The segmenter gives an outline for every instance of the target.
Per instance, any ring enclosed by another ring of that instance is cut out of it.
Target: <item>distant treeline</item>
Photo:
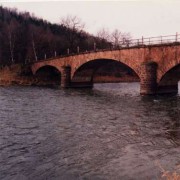
[[[93,36],[81,29],[80,26],[76,26],[78,22],[76,17],[68,19],[68,18],[63,21],[65,23],[57,24],[52,24],[42,19],[36,17],[28,12],[19,12],[15,9],[11,9],[0,6],[0,65],[9,65],[13,63],[25,63],[37,60],[41,60],[47,58],[67,54],[69,48],[69,53],[75,53],[79,50],[80,52],[85,51],[93,50],[95,44],[98,49],[104,48],[108,48],[112,45],[104,39]],[[68,26],[68,24],[74,23],[73,26]],[[70,21],[75,21],[73,22],[68,22]]]

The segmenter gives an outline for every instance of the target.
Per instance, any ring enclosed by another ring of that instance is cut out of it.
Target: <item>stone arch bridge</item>
[[[61,86],[64,87],[84,87],[88,86],[92,87],[93,83],[93,77],[98,68],[106,64],[111,62],[115,62],[120,65],[123,65],[132,70],[136,74],[139,79],[140,83],[140,93],[143,94],[169,93],[178,93],[178,82],[180,78],[180,43],[174,43],[155,45],[143,45],[135,47],[128,47],[117,50],[96,51],[73,55],[66,56],[62,57],[57,57],[41,61],[31,63],[31,69],[34,75],[36,75],[38,71],[44,69],[45,71],[49,68],[54,68],[61,76]],[[79,72],[87,69],[88,73],[88,77],[83,77],[83,72],[78,78],[82,80],[77,80],[76,76]]]

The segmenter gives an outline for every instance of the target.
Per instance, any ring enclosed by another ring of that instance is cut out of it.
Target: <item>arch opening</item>
[[[158,93],[178,93],[178,83],[180,80],[180,64],[177,65],[165,73],[159,82],[158,87]]]
[[[140,79],[136,72],[131,68],[125,64],[115,60],[109,59],[97,59],[87,62],[78,68],[75,72],[72,78],[72,82],[71,82],[73,86],[80,86],[84,84],[84,86],[91,86],[95,83],[111,83],[130,82],[138,82],[141,80]]]
[[[38,69],[35,74],[36,80],[36,85],[47,86],[57,86],[61,85],[61,73],[56,67],[48,65],[44,66]]]

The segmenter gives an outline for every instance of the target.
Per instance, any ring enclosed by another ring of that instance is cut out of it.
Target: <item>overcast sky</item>
[[[7,1],[0,0],[0,4],[6,7],[16,7],[20,11],[28,11],[35,14],[37,16],[47,20],[53,23],[60,23],[60,18],[69,14],[76,15],[81,18],[86,25],[85,30],[91,33],[95,34],[99,29],[103,27],[107,28],[111,31],[116,28],[124,32],[130,32],[133,37],[136,38],[143,36],[150,37],[148,36],[170,35],[180,31],[180,2],[174,0],[168,1],[163,0],[149,1],[144,0],[118,1],[45,1],[26,0],[22,1],[14,0],[5,0]]]

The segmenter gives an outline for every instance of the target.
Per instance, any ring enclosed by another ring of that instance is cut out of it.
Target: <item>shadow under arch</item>
[[[36,79],[36,85],[47,86],[54,86],[58,85],[57,86],[61,85],[61,74],[60,70],[59,70],[55,67],[50,65],[46,65],[41,67],[35,72],[35,75],[34,75]]]
[[[160,80],[158,86],[158,92],[161,93],[178,93],[178,83],[180,79],[180,64],[177,64],[165,73]]]
[[[87,62],[80,66],[74,73],[72,77],[72,81],[71,82],[72,86],[77,87],[92,87],[93,85],[93,83],[110,83],[129,82],[136,82],[140,81],[140,79],[138,75],[132,68],[125,64],[121,62],[111,59],[94,59],[92,60]]]

